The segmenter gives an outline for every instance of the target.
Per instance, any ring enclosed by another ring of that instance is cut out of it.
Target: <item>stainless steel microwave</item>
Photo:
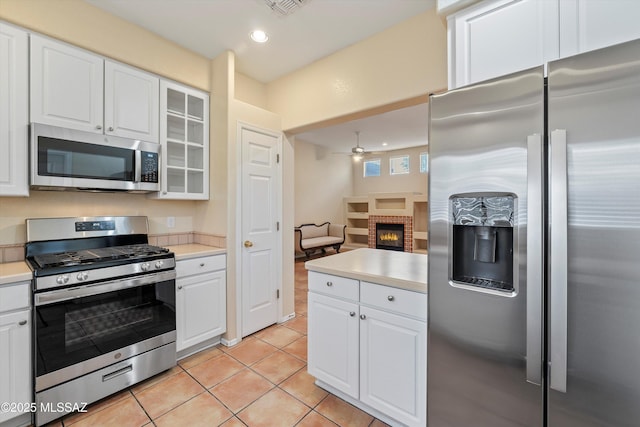
[[[31,188],[40,190],[55,189],[97,190],[108,191],[150,192],[160,191],[159,176],[160,144],[58,127],[32,122],[30,132],[30,168]]]

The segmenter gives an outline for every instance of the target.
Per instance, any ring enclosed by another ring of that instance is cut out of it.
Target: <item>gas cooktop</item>
[[[158,255],[169,253],[169,249],[146,244],[137,244],[135,245],[129,245],[109,247],[56,253],[47,253],[33,256],[33,264],[35,268],[42,269],[91,264],[97,264],[104,262],[118,260],[132,260],[144,259]]]

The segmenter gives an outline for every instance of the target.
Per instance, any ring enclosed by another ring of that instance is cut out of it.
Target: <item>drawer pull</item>
[[[353,317],[357,314],[353,311],[352,311],[349,313],[350,317]]]
[[[396,298],[392,295],[390,295],[387,297],[388,301],[394,301],[395,299]]]
[[[23,321],[19,321],[18,325],[23,326],[27,324],[27,320],[21,320]]]
[[[114,378],[125,374],[132,371],[133,369],[132,365],[128,365],[120,369],[108,374],[104,375],[103,374],[102,381],[104,382],[108,381]]]
[[[205,265],[205,263],[200,263],[200,267],[204,267]]]
[[[326,282],[326,285],[329,287],[333,286],[333,283],[331,281],[327,281],[329,282]]]
[[[365,320],[366,319],[366,315],[362,314],[360,315],[360,319]]]

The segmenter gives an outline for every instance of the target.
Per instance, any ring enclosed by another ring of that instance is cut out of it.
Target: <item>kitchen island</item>
[[[391,425],[424,427],[426,423],[427,277],[427,255],[363,248],[305,262],[308,271],[308,372],[315,377],[317,385]]]
[[[307,270],[360,280],[369,281],[384,285],[423,293],[427,293],[427,275],[428,255],[366,248],[362,248],[305,262],[305,266]]]

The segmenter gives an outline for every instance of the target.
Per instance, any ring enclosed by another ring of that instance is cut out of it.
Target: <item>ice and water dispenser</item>
[[[514,292],[514,211],[515,195],[475,194],[452,196],[450,200],[452,235],[450,255],[451,259],[451,280],[455,283],[480,288],[504,292]]]

